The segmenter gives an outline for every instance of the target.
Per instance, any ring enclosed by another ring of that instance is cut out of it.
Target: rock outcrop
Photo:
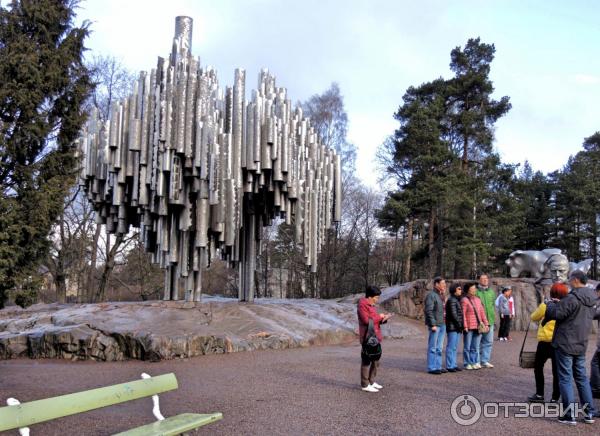
[[[24,310],[12,307],[0,311],[0,360],[20,357],[110,361],[135,359],[155,361],[165,359],[187,358],[201,355],[267,349],[280,349],[325,344],[337,344],[356,341],[356,306],[352,301],[262,299],[253,304],[238,303],[234,300],[207,296],[202,303],[166,301],[72,305],[60,304],[36,305]],[[419,333],[418,329],[405,320],[397,318],[383,329],[385,336],[398,338]]]
[[[0,360],[20,357],[110,361],[133,359],[154,361],[166,359],[186,358],[202,355],[268,349],[278,349],[353,342],[357,340],[356,304],[362,294],[348,296],[339,300],[295,300],[261,299],[252,304],[239,303],[235,300],[216,297],[205,297],[202,303],[171,301],[129,302],[76,305],[60,304],[36,305],[24,310],[13,306],[0,311]],[[384,289],[380,300],[381,310],[400,314],[383,327],[384,336],[393,338],[420,335],[418,327],[404,317],[423,321],[423,299],[431,287],[431,281],[419,280]],[[549,285],[538,284],[533,278],[496,278],[491,280],[491,286],[496,289],[509,284],[513,287],[516,313],[512,329],[525,330],[529,323],[529,316],[549,290]]]

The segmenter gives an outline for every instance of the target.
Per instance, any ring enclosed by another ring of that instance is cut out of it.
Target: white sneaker
[[[366,387],[361,387],[362,391],[368,392],[372,392],[374,393],[379,392],[373,385],[369,385]]]
[[[383,388],[383,386],[375,382],[371,385],[376,389],[379,390]]]
[[[467,364],[466,366],[465,364],[465,369],[467,370],[471,370],[475,369],[473,365],[469,364]]]
[[[482,366],[486,368],[493,368],[494,366],[494,365],[488,362],[485,362]]]
[[[483,367],[478,363],[473,365],[472,364],[473,369],[480,369]]]

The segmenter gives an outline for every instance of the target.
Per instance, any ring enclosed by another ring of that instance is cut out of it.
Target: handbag
[[[535,368],[535,363],[536,351],[524,351],[524,348],[528,333],[531,323],[530,321],[527,328],[522,345],[519,356],[519,366],[522,368]]]
[[[469,297],[464,297],[467,298],[473,308],[474,312],[478,325],[477,329],[479,334],[488,333],[489,331],[489,327],[484,324],[479,318],[477,311],[474,305]]]
[[[373,361],[377,361],[380,359],[382,352],[381,344],[376,335],[374,329],[374,323],[372,318],[370,318],[367,330],[364,338],[362,344],[362,354],[369,358],[369,360]]]

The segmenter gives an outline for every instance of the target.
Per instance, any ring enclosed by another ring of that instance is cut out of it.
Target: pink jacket
[[[483,306],[479,297],[475,296],[470,297],[466,296],[461,299],[461,305],[463,313],[464,324],[464,328],[470,330],[476,330],[478,326],[477,318],[475,314],[475,310],[477,311],[477,315],[480,321],[484,323],[487,327],[489,324]]]

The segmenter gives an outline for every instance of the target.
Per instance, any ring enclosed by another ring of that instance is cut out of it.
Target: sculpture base
[[[176,301],[127,302],[78,305],[57,304],[32,306],[28,309],[6,308],[0,312],[0,359],[24,357],[111,361],[134,359],[154,361],[244,351],[304,347],[312,345],[357,344],[356,304],[349,302],[307,299],[300,300],[259,299],[255,304],[239,303],[233,299],[206,296],[203,303]],[[398,338],[419,334],[417,329],[410,321],[396,317],[384,330],[385,336]]]

